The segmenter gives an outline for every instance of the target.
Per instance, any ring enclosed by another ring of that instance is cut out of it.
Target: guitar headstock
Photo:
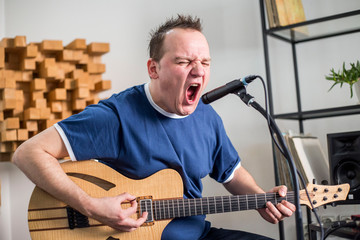
[[[315,208],[332,202],[346,200],[346,198],[348,194],[350,189],[350,185],[348,184],[334,185],[319,185],[311,184],[309,183],[306,188],[309,194],[313,207]],[[301,190],[300,193],[300,204],[306,205],[310,208],[313,208],[312,207],[306,194],[305,190]]]

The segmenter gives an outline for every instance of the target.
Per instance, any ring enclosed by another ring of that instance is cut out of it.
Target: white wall
[[[247,0],[239,1],[235,0],[219,1],[197,0],[172,1],[162,0],[145,1],[115,0],[65,0],[61,1],[49,0],[0,0],[0,24],[0,36],[13,37],[24,34],[29,42],[39,42],[45,39],[63,40],[65,45],[76,38],[86,38],[88,43],[96,41],[110,42],[111,51],[102,58],[108,69],[103,78],[112,80],[113,89],[103,95],[108,96],[113,92],[118,92],[128,87],[148,81],[146,66],[149,31],[167,18],[178,13],[193,14],[203,18],[204,32],[210,44],[212,59],[212,79],[208,86],[208,90],[245,75],[254,74],[265,76],[259,5],[259,1]],[[300,73],[304,110],[315,108],[354,104],[356,100],[347,98],[347,89],[337,89],[327,94],[328,84],[323,77],[331,67],[335,67],[343,61],[358,59],[359,45],[359,33],[350,36],[335,38],[328,42],[322,41],[300,45],[298,49],[299,61]],[[222,117],[230,138],[243,160],[243,164],[265,190],[274,186],[274,175],[270,140],[266,124],[260,114],[246,106],[234,96],[229,96],[212,104]],[[0,163],[0,174],[2,182],[2,205],[0,209],[0,239],[29,239],[26,220],[26,208],[33,185],[13,165]],[[292,66],[289,46],[276,40],[270,39],[271,64],[275,105],[275,112],[294,111],[296,106],[292,82]],[[215,226],[247,230],[278,238],[278,227],[264,222],[255,211],[208,216]],[[319,136],[326,150],[325,136],[328,131],[337,131],[358,130],[359,116],[345,118],[336,118],[329,120],[318,120],[306,122],[305,130]],[[308,19],[360,8],[359,1],[319,1],[303,0]],[[204,181],[204,195],[208,196],[226,194],[225,190],[207,177]],[[263,92],[260,82],[254,82],[248,89],[249,93],[255,96],[259,103],[263,104]],[[286,221],[287,239],[294,239],[293,218]],[[289,121],[278,121],[282,130],[292,129],[297,131],[297,124]],[[338,52],[329,51],[335,48]],[[339,122],[346,123],[339,126]],[[347,41],[344,45],[338,44]]]

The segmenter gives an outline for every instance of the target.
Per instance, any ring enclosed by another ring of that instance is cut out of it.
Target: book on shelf
[[[324,152],[317,137],[309,136],[291,136],[287,133],[284,137],[285,140],[296,167],[300,173],[304,177],[305,184],[312,183],[314,179],[317,184],[326,184],[330,183],[329,164],[327,160]],[[293,190],[292,180],[289,167],[288,162],[278,149],[276,148],[275,155],[277,162],[277,170],[280,183],[288,186],[289,190]],[[299,180],[300,187],[301,189],[306,187]]]
[[[306,21],[306,19],[304,10],[303,5],[301,0],[265,0],[265,3],[269,28],[272,28],[285,26]],[[307,27],[299,27],[291,29],[296,32],[294,33],[308,35],[308,31]]]

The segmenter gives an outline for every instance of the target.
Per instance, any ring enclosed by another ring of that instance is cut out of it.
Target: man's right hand
[[[92,218],[97,220],[104,224],[121,231],[129,232],[135,230],[139,227],[146,221],[148,213],[144,212],[140,217],[136,219],[131,217],[132,215],[136,214],[137,210],[137,203],[134,199],[137,197],[131,195],[128,193],[124,193],[115,197],[95,198],[91,199],[89,208],[87,209],[88,213],[87,215]],[[124,209],[121,204],[125,202],[130,202],[130,207]]]

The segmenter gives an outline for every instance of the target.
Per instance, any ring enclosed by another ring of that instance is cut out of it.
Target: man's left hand
[[[266,208],[258,209],[258,211],[263,218],[267,221],[271,223],[275,224],[282,220],[286,217],[290,217],[296,209],[295,205],[285,200],[284,200],[279,203],[275,205],[270,202],[266,202]],[[287,192],[287,187],[285,186],[279,186],[274,188],[269,191],[270,192],[278,192],[281,197],[285,197]]]

